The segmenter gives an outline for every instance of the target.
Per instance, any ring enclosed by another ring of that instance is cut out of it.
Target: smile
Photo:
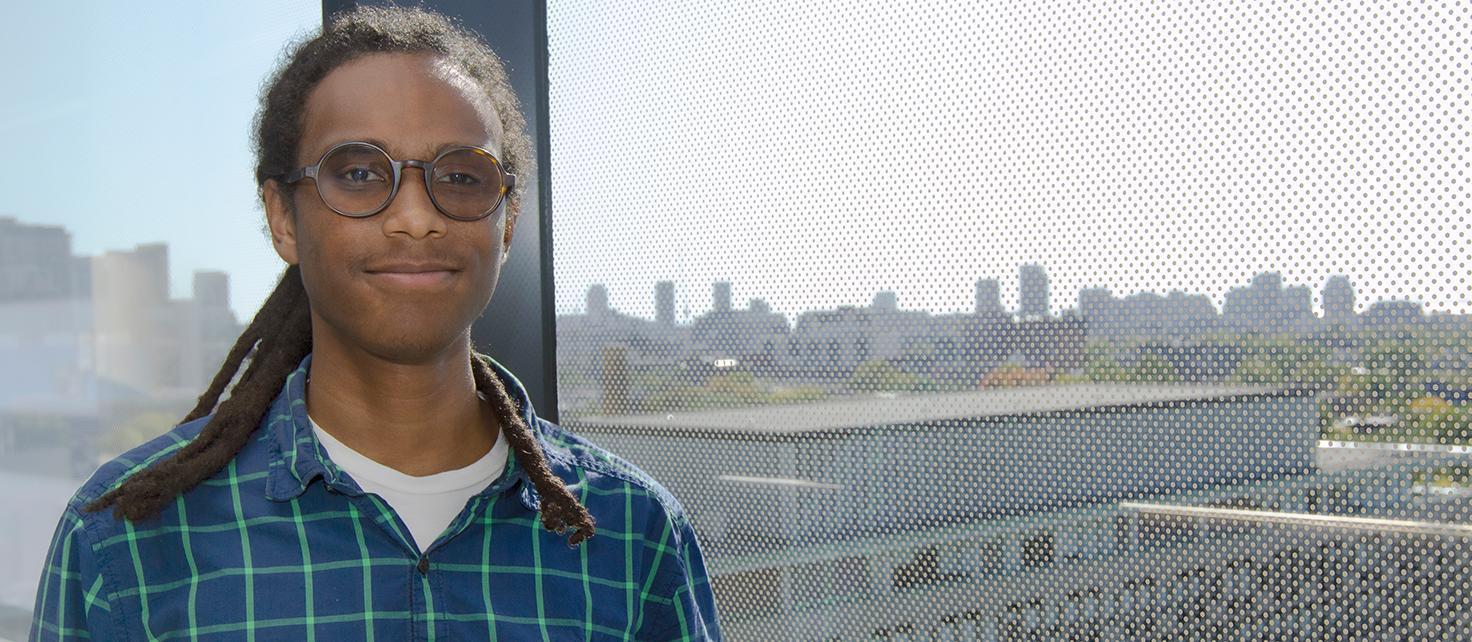
[[[378,272],[367,272],[373,281],[398,287],[411,288],[433,288],[447,286],[454,278],[457,272],[446,270],[428,270],[430,271],[407,272],[394,272],[390,271]]]

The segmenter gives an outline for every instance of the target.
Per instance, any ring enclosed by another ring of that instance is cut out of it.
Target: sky
[[[78,3],[16,3],[8,7],[0,35],[0,53],[9,63],[0,67],[0,85],[7,88],[0,106],[0,139],[5,140],[7,153],[0,156],[0,214],[31,223],[63,225],[71,232],[74,252],[87,256],[159,241],[169,243],[173,296],[189,297],[195,269],[226,270],[231,276],[232,305],[241,321],[249,320],[269,292],[284,265],[271,248],[255,193],[249,136],[260,85],[288,41],[320,25],[321,3],[316,1],[227,3],[150,0],[146,5],[95,1]]]
[[[877,290],[895,291],[902,308],[948,312],[970,310],[976,278],[999,279],[1004,306],[1016,308],[1018,265],[1041,262],[1049,271],[1054,312],[1074,305],[1079,287],[1108,286],[1116,295],[1176,289],[1209,295],[1219,308],[1226,292],[1268,269],[1316,293],[1333,273],[1351,277],[1361,310],[1378,299],[1414,298],[1429,311],[1472,312],[1472,282],[1467,278],[1469,145],[1467,105],[1472,92],[1472,7],[1464,3],[1306,6],[1302,3],[874,2],[766,5],[643,1],[549,4],[551,167],[558,312],[580,312],[588,284],[605,283],[613,307],[652,318],[655,281],[676,281],[678,309],[708,310],[711,281],[729,280],[738,306],[754,296],[792,317],[802,310],[868,303]],[[320,22],[319,2],[159,3],[146,11],[97,3],[24,3],[7,9],[0,54],[23,63],[0,66],[0,131],[10,152],[0,159],[0,215],[68,227],[78,253],[93,254],[162,240],[170,245],[174,296],[186,296],[194,269],[223,269],[232,275],[232,307],[246,321],[267,294],[282,266],[265,237],[250,168],[249,130],[260,84],[285,44]]]
[[[559,310],[580,310],[588,283],[605,283],[612,307],[652,317],[655,280],[676,280],[677,309],[708,309],[711,281],[729,280],[737,303],[759,296],[782,312],[868,303],[876,290],[895,290],[900,306],[941,312],[970,310],[976,278],[997,278],[1008,309],[1017,305],[1017,266],[1036,261],[1049,270],[1054,312],[1074,305],[1080,287],[1107,286],[1117,295],[1177,289],[1210,295],[1220,310],[1225,293],[1264,269],[1282,273],[1285,285],[1309,285],[1317,296],[1330,274],[1348,274],[1357,289],[1359,309],[1386,297],[1419,299],[1428,311],[1472,311],[1467,275],[1469,146],[1467,103],[1472,93],[1472,4],[1467,3],[1127,2],[976,2],[714,3],[637,0],[616,5],[553,3],[549,6],[551,163]]]

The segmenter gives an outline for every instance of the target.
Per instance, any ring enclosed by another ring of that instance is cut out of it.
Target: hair
[[[476,36],[441,16],[421,9],[362,7],[335,17],[318,35],[295,45],[265,85],[255,122],[256,178],[259,186],[289,171],[299,150],[305,101],[315,86],[331,71],[352,59],[375,53],[426,53],[442,57],[474,80],[497,111],[504,133],[502,155],[508,171],[530,173],[535,169],[523,118],[499,58]],[[224,362],[183,422],[209,417],[198,436],[172,456],[141,470],[84,507],[88,513],[114,507],[115,518],[139,521],[157,516],[169,503],[227,465],[253,436],[285,380],[312,349],[311,308],[297,265],[287,267],[276,287],[226,355]],[[550,469],[534,435],[504,385],[488,363],[472,354],[471,365],[476,388],[491,402],[507,440],[541,498],[540,511],[544,528],[562,535],[570,529],[569,544],[577,545],[595,533],[593,517]],[[513,217],[523,180],[508,199],[507,217]],[[244,364],[248,364],[233,387],[229,385]],[[228,386],[230,395],[219,401]]]

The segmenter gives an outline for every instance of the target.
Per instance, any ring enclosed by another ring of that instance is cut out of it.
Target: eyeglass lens
[[[393,193],[393,171],[389,157],[380,150],[367,145],[347,145],[334,150],[322,163],[316,180],[324,202],[337,211],[352,216],[364,216],[377,212],[385,206]],[[502,175],[493,157],[473,149],[459,149],[439,157],[429,170],[430,197],[441,210],[452,217],[469,219],[480,218],[496,206],[503,193]]]

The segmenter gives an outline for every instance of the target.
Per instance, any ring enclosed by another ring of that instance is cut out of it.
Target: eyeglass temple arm
[[[314,165],[297,169],[285,175],[283,179],[285,183],[290,184],[297,182],[305,178],[316,178],[318,167]]]

